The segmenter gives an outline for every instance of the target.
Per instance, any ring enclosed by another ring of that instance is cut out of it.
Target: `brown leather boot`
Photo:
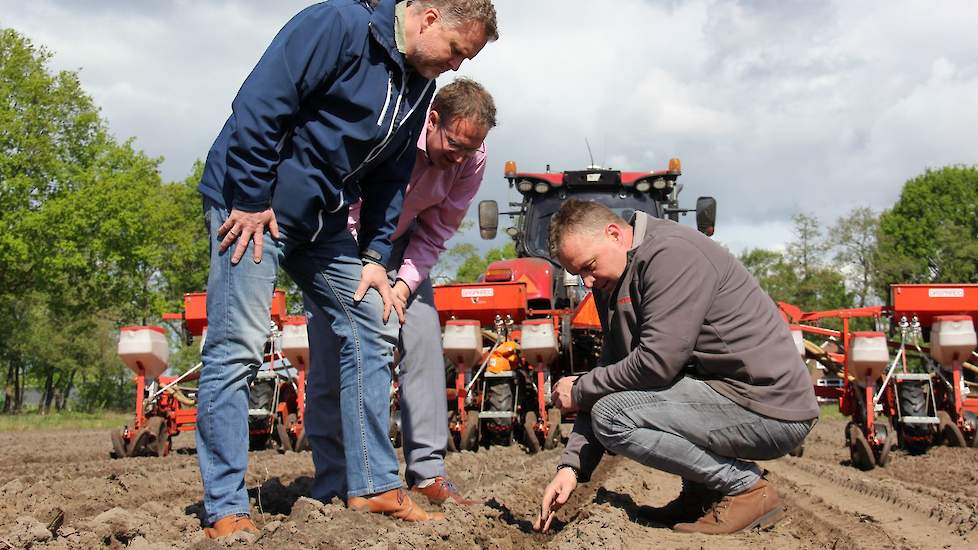
[[[652,509],[642,513],[643,517],[659,523],[671,525],[684,522],[693,522],[700,518],[708,509],[722,497],[721,493],[708,489],[704,484],[682,479],[682,489],[678,496],[663,507]]]
[[[248,515],[238,515],[236,514],[223,517],[215,522],[212,526],[204,529],[205,535],[212,539],[224,537],[241,531],[245,531],[253,534],[258,535],[259,531],[257,527]]]
[[[450,498],[456,503],[463,506],[477,505],[479,501],[467,499],[461,496],[457,489],[451,481],[442,476],[436,476],[432,484],[422,488],[415,486],[411,488],[411,490],[425,496],[431,504],[440,505]]]
[[[441,520],[445,518],[444,514],[438,513],[429,513],[417,506],[402,488],[398,488],[367,497],[351,497],[348,501],[348,508],[355,510],[388,515],[404,521],[418,521]]]
[[[774,525],[784,516],[784,507],[776,491],[763,477],[748,490],[740,494],[725,496],[711,507],[699,520],[693,523],[679,523],[672,528],[677,532],[711,534],[730,534],[754,528],[764,529]]]

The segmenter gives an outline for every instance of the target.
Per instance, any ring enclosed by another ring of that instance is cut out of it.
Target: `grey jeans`
[[[683,376],[670,386],[661,389],[619,392],[602,397],[592,408],[591,421],[595,436],[604,448],[653,468],[677,475],[725,494],[737,494],[747,490],[757,482],[763,472],[752,460],[765,460],[781,457],[800,444],[814,425],[815,419],[795,422],[778,420],[753,413],[716,392],[706,382]]]

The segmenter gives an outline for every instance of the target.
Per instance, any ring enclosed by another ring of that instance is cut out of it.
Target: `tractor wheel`
[[[851,462],[854,467],[864,471],[872,470],[876,465],[875,458],[871,447],[860,427],[856,424],[850,424],[848,429],[849,434]]]
[[[795,457],[802,457],[804,453],[804,442],[790,451],[789,450],[788,455]]]
[[[276,414],[274,426],[275,439],[279,453],[286,453],[293,450],[293,447],[287,423],[281,420]]]
[[[541,449],[541,445],[535,429],[537,422],[537,416],[535,412],[531,410],[526,413],[522,424],[524,439],[529,454],[537,454]]]
[[[967,444],[963,434],[958,425],[951,419],[949,414],[945,411],[938,411],[937,415],[940,421],[939,428],[939,432],[944,445],[951,447],[966,447]]]
[[[896,442],[896,436],[895,431],[888,424],[882,423],[874,424],[876,433],[883,438],[883,443],[879,455],[876,460],[878,466],[883,467],[887,466],[891,458],[891,451]]]
[[[464,451],[477,451],[479,446],[480,432],[480,425],[479,412],[475,410],[467,411],[460,439],[459,448]]]
[[[898,386],[899,409],[902,416],[928,416],[928,394],[927,386],[919,381],[911,380],[904,380]],[[924,453],[932,443],[932,437],[930,425],[926,424],[905,424],[901,423],[898,432],[901,447],[905,449],[908,453],[918,455]]]
[[[549,432],[544,440],[544,448],[548,450],[556,448],[561,443],[561,419],[562,421],[560,410],[556,408],[550,408],[548,411]]]
[[[119,458],[123,458],[127,456],[126,444],[121,431],[116,430],[111,433],[112,450],[109,457],[116,459]]]

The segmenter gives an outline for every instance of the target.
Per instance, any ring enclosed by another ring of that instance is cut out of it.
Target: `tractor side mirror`
[[[712,197],[698,197],[696,205],[696,222],[698,230],[707,236],[711,236],[714,234],[716,218],[716,200]]]
[[[498,206],[495,200],[484,200],[479,202],[478,208],[480,235],[483,239],[495,239],[498,227]]]

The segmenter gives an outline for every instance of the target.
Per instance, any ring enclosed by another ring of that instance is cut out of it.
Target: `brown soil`
[[[788,516],[772,530],[720,537],[679,535],[644,518],[645,508],[665,504],[679,491],[678,479],[618,457],[607,457],[590,483],[581,485],[569,504],[560,511],[551,534],[536,534],[530,528],[542,491],[554,471],[559,450],[530,456],[516,446],[448,455],[448,472],[467,496],[484,500],[486,504],[468,508],[446,505],[447,522],[408,525],[304,498],[311,483],[312,467],[310,453],[277,454],[274,450],[252,453],[248,480],[261,534],[218,542],[205,539],[199,521],[201,487],[190,433],[174,439],[175,452],[164,458],[108,459],[110,444],[108,432],[45,432],[0,434],[0,548],[136,548],[140,549],[249,547],[254,548],[595,548],[978,548],[978,450],[941,447],[917,457],[897,452],[889,466],[864,473],[848,466],[848,451],[843,445],[843,421],[820,422],[807,442],[804,456],[765,463],[772,481],[788,504]],[[61,510],[64,524],[47,528]]]

